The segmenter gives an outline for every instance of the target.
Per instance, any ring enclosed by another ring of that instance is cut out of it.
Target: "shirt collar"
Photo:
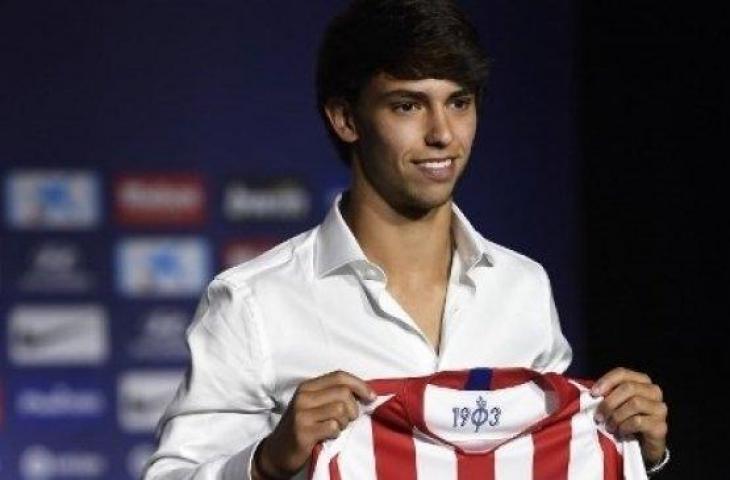
[[[459,208],[452,201],[452,228],[457,252],[465,268],[466,273],[478,265],[483,264],[487,266],[493,266],[494,262],[483,239]]]
[[[317,234],[315,250],[315,271],[318,277],[323,277],[346,265],[358,262],[369,263],[357,240],[342,216],[339,206],[342,196],[341,192],[336,197]],[[487,265],[493,265],[493,258],[488,252],[482,239],[458,207],[452,203],[453,221],[452,225],[457,252],[467,272],[483,262]]]

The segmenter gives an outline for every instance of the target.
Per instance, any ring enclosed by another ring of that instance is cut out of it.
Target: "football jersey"
[[[638,442],[634,439],[617,439],[594,421],[594,415],[601,398],[593,398],[585,385],[558,374],[542,374],[526,369],[480,369],[441,372],[425,377],[368,381],[378,396],[370,405],[361,407],[362,414],[335,438],[316,446],[310,461],[309,478],[313,480],[472,480],[631,480],[647,478]]]

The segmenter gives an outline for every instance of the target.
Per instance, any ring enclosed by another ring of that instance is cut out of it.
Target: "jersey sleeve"
[[[260,440],[270,432],[270,413],[273,406],[266,378],[267,360],[263,346],[264,338],[251,309],[247,305],[248,299],[241,287],[235,287],[222,280],[213,280],[199,305],[193,322],[186,333],[191,359],[185,376],[175,396],[158,425],[158,448],[148,463],[143,476],[144,480],[201,479],[249,479],[252,456]]]

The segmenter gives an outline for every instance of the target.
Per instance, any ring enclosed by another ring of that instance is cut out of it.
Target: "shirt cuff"
[[[647,476],[651,476],[659,472],[664,469],[670,460],[670,453],[669,448],[665,448],[664,454],[660,461],[651,467],[647,469]]]
[[[248,446],[240,452],[230,458],[226,463],[224,470],[224,479],[239,480],[251,480],[254,454],[259,445],[263,439],[259,439],[259,440]]]

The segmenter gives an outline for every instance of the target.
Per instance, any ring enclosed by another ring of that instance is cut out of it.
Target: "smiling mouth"
[[[444,159],[428,160],[414,162],[418,166],[422,168],[435,169],[441,169],[449,167],[453,163],[453,159],[449,158]]]
[[[449,157],[445,158],[432,158],[413,161],[415,166],[424,176],[432,181],[440,182],[449,182],[455,175],[455,157]]]
[[[417,160],[413,162],[420,168],[432,169],[436,170],[450,167],[454,161],[454,157],[447,157],[449,158],[427,159],[421,160]]]

